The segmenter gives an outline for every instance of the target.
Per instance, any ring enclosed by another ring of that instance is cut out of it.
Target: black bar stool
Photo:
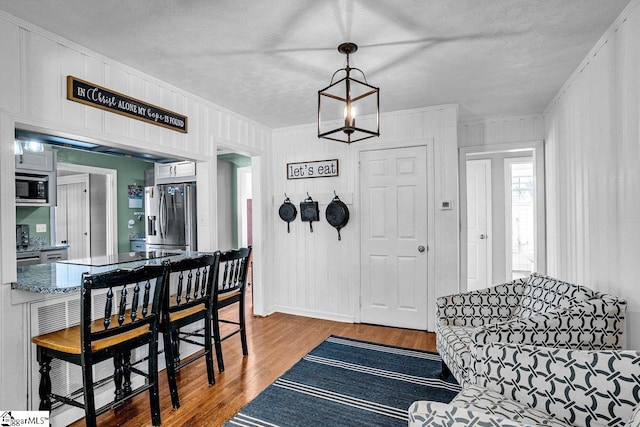
[[[215,383],[212,348],[212,291],[214,279],[218,272],[220,252],[214,254],[180,260],[168,264],[169,273],[162,304],[162,315],[159,327],[164,339],[164,350],[168,380],[173,408],[177,410],[180,406],[176,378],[177,371],[200,358],[205,357],[209,386]],[[180,342],[202,346],[204,350],[193,354],[183,359],[180,356]],[[202,333],[202,325],[197,325],[189,330],[188,326],[202,322],[204,326],[204,333]]]
[[[215,306],[213,310],[213,333],[219,372],[224,372],[224,366],[221,342],[239,333],[241,338],[242,351],[244,356],[248,356],[245,321],[245,294],[247,279],[247,275],[252,247],[248,247],[224,252],[220,256],[219,274],[216,275],[215,279],[213,299]],[[221,319],[219,313],[220,309],[238,303],[238,320]],[[236,325],[238,328],[221,337],[220,323]]]
[[[135,269],[121,269],[104,273],[83,275],[81,297],[81,325],[33,337],[32,341],[37,347],[37,359],[40,365],[41,382],[39,388],[40,410],[51,410],[54,401],[85,409],[86,426],[97,426],[97,416],[119,405],[124,401],[144,392],[149,391],[151,418],[154,426],[161,425],[158,382],[157,344],[160,303],[168,269],[165,265],[146,265]],[[59,359],[80,366],[82,370],[83,387],[67,396],[53,394],[50,373],[52,359]],[[97,363],[113,358],[114,368],[115,396],[113,401],[99,408],[95,407],[95,388],[96,384],[92,370]],[[148,347],[148,359],[147,372],[142,371],[131,363],[131,351],[144,346]],[[131,374],[141,375],[145,380],[143,384],[132,390]],[[97,291],[106,289],[106,298],[92,298]]]

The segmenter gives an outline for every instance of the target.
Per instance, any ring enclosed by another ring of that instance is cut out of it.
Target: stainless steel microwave
[[[15,191],[16,203],[27,203],[44,204],[48,203],[49,187],[48,175],[34,175],[16,174],[15,187]]]

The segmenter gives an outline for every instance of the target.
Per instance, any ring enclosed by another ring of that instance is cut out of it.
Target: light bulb
[[[356,109],[350,102],[345,105],[344,111],[345,129],[345,133],[353,133],[355,125]]]
[[[44,147],[42,143],[37,141],[31,140],[27,141],[26,141],[24,145],[24,149],[31,152],[42,152],[44,151]]]
[[[23,150],[20,141],[16,140],[14,140],[14,155],[23,155]]]

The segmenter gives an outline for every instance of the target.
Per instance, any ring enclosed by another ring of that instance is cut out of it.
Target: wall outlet
[[[45,224],[36,224],[36,232],[39,233],[46,233],[47,229],[47,225]]]
[[[450,200],[443,200],[441,203],[441,210],[452,210],[453,208],[453,202]]]

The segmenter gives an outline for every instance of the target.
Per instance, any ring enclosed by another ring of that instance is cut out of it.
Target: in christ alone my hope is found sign
[[[115,113],[150,123],[187,134],[187,117],[165,109],[141,101],[127,96],[117,92],[71,76],[67,76],[67,99]]]

